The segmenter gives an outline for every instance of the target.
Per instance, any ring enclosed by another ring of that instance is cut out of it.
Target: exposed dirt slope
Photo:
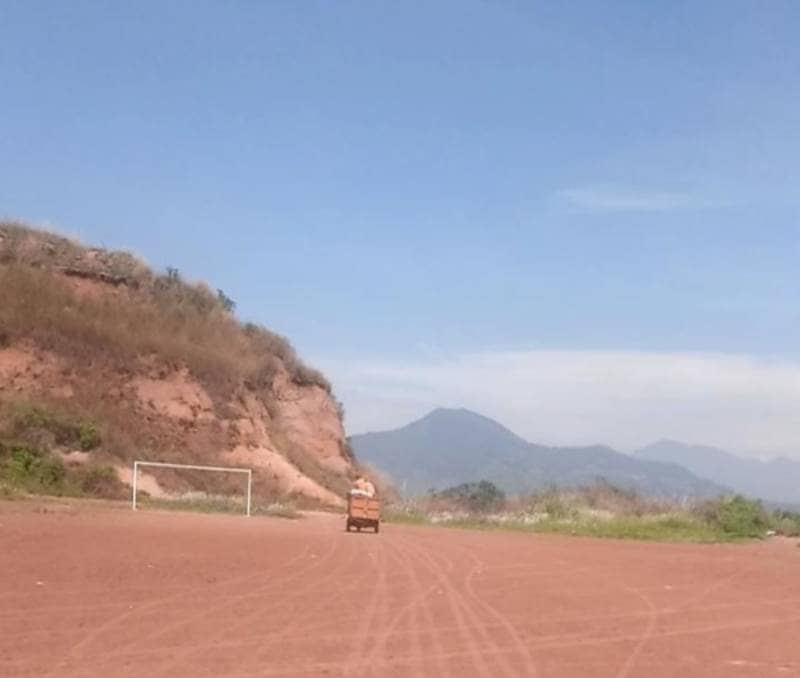
[[[124,470],[133,458],[221,465],[247,465],[257,470],[253,491],[265,498],[295,497],[303,502],[339,507],[354,466],[342,426],[341,409],[323,375],[303,364],[286,339],[258,326],[238,322],[233,314],[234,303],[220,291],[214,293],[206,285],[186,283],[175,269],[160,276],[130,254],[82,247],[72,241],[18,224],[0,222],[0,439],[9,445],[21,439],[48,447],[72,463],[112,464],[123,481],[130,481]],[[89,455],[75,455],[53,426],[20,426],[34,408],[62,421],[90,422],[100,434]],[[188,477],[164,473],[146,482],[152,494],[189,489],[193,483],[208,484],[207,476]]]

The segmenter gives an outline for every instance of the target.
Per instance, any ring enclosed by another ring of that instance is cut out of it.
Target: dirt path
[[[544,677],[800,676],[800,549],[784,542],[729,546],[687,546],[386,526],[380,535],[345,533],[340,518],[315,515],[301,521],[125,511],[93,506],[43,514],[0,503],[0,676],[39,677],[323,676]]]

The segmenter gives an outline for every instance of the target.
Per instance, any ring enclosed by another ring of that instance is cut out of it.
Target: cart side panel
[[[361,520],[376,521],[380,520],[381,507],[379,499],[356,495],[349,496],[348,510],[348,514],[351,518]]]

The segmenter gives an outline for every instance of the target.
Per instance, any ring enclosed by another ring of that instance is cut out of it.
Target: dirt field
[[[380,535],[345,533],[340,517],[313,516],[300,521],[208,515],[132,512],[88,505],[37,512],[26,503],[0,503],[0,675],[9,677],[370,676],[538,677],[800,676],[800,548],[785,540],[751,545],[687,546],[386,526]]]

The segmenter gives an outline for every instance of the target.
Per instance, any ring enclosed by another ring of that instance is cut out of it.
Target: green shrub
[[[738,538],[763,538],[772,525],[772,519],[760,502],[748,499],[740,494],[707,502],[700,509],[700,514],[706,521],[722,530],[727,535]]]
[[[101,437],[95,425],[87,422],[84,422],[78,425],[78,440],[82,451],[89,451],[95,449],[101,444]]]
[[[24,445],[17,445],[4,448],[5,460],[0,471],[0,475],[13,484],[31,491],[51,491],[60,492],[63,488],[64,481],[66,477],[66,470],[61,460]]]
[[[0,485],[8,490],[7,494],[16,489],[35,494],[70,495],[85,495],[106,498],[121,498],[126,494],[125,486],[118,478],[112,466],[89,465],[76,467],[67,467],[60,457],[26,444],[4,444],[0,441]]]
[[[38,434],[45,433],[50,435],[55,444],[66,447],[77,447],[84,451],[90,451],[100,446],[102,439],[97,428],[93,423],[85,421],[74,421],[65,416],[48,411],[41,407],[33,407],[18,414],[14,422],[13,430],[17,436],[27,439],[38,437]]]
[[[505,502],[505,494],[491,482],[485,480],[475,483],[465,483],[433,494],[433,499],[452,501],[461,508],[471,512],[482,513],[501,509]]]

